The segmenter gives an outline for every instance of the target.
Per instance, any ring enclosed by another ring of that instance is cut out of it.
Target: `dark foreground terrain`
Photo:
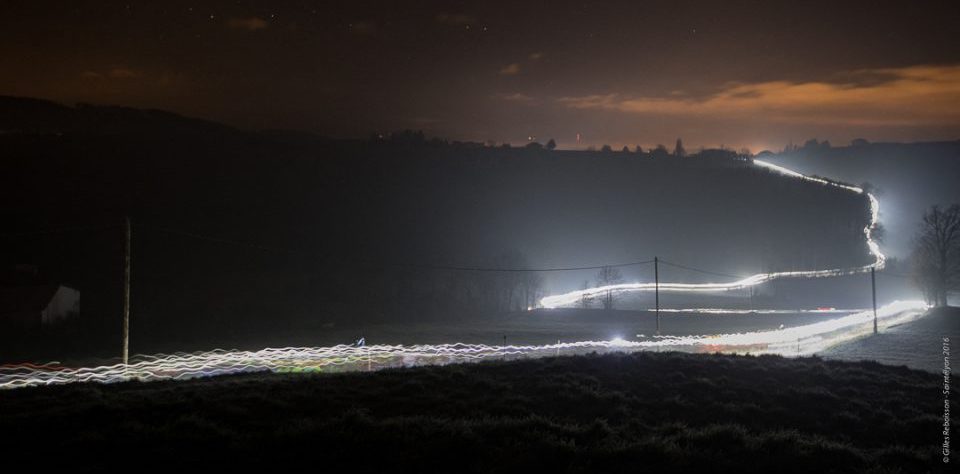
[[[95,470],[179,471],[188,470],[268,469],[306,464],[322,472],[693,472],[939,472],[943,398],[940,375],[878,364],[771,357],[639,353],[487,363],[335,375],[248,375],[171,383],[129,383],[110,386],[80,385],[0,392],[0,441],[6,464],[69,468],[71,472]]]

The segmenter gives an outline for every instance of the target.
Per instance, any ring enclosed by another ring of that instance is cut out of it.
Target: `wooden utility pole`
[[[125,218],[125,237],[124,270],[124,286],[123,309],[122,336],[122,357],[124,365],[128,365],[129,357],[129,333],[130,299],[131,256],[131,222],[129,216]]]
[[[655,294],[656,316],[656,333],[659,337],[660,333],[660,319],[659,296],[659,287],[658,264],[658,257],[655,257],[654,261],[655,267]]]
[[[874,318],[873,323],[873,327],[874,335],[878,333],[877,311],[876,296],[875,267],[871,267],[872,298],[873,314]]]

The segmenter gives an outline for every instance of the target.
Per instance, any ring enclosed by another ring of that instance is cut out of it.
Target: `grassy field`
[[[0,439],[6,461],[83,471],[135,468],[139,471],[270,469],[307,464],[321,472],[341,469],[351,472],[677,472],[702,469],[717,472],[923,472],[939,470],[943,402],[939,375],[876,363],[670,353],[595,355],[407,369],[335,375],[246,375],[180,382],[79,385],[0,392]]]
[[[942,338],[947,337],[952,341],[960,341],[960,307],[934,308],[924,317],[906,324],[891,327],[875,335],[833,347],[819,355],[829,359],[858,360],[873,360],[890,365],[904,365],[913,368],[935,372],[941,372],[944,366],[942,351]]]

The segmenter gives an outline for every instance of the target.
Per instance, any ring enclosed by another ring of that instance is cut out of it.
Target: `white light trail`
[[[760,160],[753,160],[754,164],[792,177],[835,187],[859,194],[866,194],[870,202],[871,220],[863,230],[868,248],[875,259],[873,263],[859,267],[818,270],[776,272],[756,274],[736,281],[721,283],[702,283],[698,284],[688,283],[664,282],[659,284],[659,290],[667,292],[720,292],[738,290],[756,286],[772,280],[784,278],[818,278],[850,275],[868,272],[874,268],[879,270],[884,267],[886,258],[871,235],[879,220],[879,201],[871,194],[858,187],[837,183],[821,178],[807,176],[780,166]],[[540,300],[540,305],[545,308],[554,308],[576,304],[584,298],[600,297],[610,291],[617,293],[641,291],[654,291],[657,285],[652,282],[608,285],[573,291],[567,293],[546,296]]]
[[[829,308],[807,309],[737,309],[715,308],[661,308],[658,312],[665,313],[715,314],[732,314],[753,315],[758,314],[762,315],[769,314],[805,314],[809,313],[824,314],[843,314],[867,311],[864,309],[843,309]],[[656,312],[656,309],[651,308],[645,310],[648,312]]]
[[[662,348],[695,352],[715,352],[792,355],[807,355],[821,351],[828,347],[872,332],[872,311],[863,312],[802,326],[766,331],[701,336],[666,336],[630,341],[619,338],[609,341],[586,341],[545,345],[517,345],[493,346],[480,344],[400,345],[373,345],[369,346],[341,345],[331,347],[271,348],[255,351],[217,350],[192,353],[159,354],[150,356],[135,356],[128,367],[122,364],[84,368],[67,368],[56,363],[44,364],[24,364],[0,366],[0,389],[84,382],[114,383],[129,380],[153,381],[160,380],[179,380],[218,375],[268,371],[282,373],[297,372],[353,371],[417,365],[439,365],[499,358],[537,357],[611,351],[638,351]],[[883,329],[921,316],[928,306],[920,301],[893,302],[878,310],[878,322]]]
[[[279,372],[338,371],[475,361],[493,358],[527,357],[609,351],[634,351],[665,347],[675,350],[788,355],[812,354],[834,345],[872,332],[872,311],[861,311],[854,314],[806,325],[767,331],[712,335],[682,336],[661,336],[635,341],[618,338],[611,341],[586,341],[545,345],[520,345],[492,346],[480,344],[393,345],[269,348],[257,351],[217,350],[201,352],[135,356],[127,367],[122,364],[96,367],[70,368],[57,363],[0,365],[0,389],[83,382],[111,383],[129,380],[178,380],[217,375],[266,371]],[[871,205],[871,221],[864,230],[867,246],[875,259],[874,263],[860,267],[819,270],[765,273],[726,283],[660,283],[659,290],[685,292],[715,292],[748,288],[777,278],[814,278],[856,274],[883,268],[886,259],[871,235],[879,216],[879,203],[873,195],[866,193]],[[551,308],[576,303],[584,296],[598,296],[607,292],[652,291],[655,283],[633,283],[606,286],[545,297],[541,301],[542,307]],[[877,310],[880,327],[889,327],[921,316],[928,306],[920,301],[893,302]],[[754,160],[755,164],[790,176],[864,194],[863,189],[801,174],[760,160]],[[774,310],[725,310],[705,308],[660,311],[695,312],[710,314],[741,311],[759,314],[776,314]],[[820,309],[788,312],[844,312],[844,310]]]
[[[720,352],[729,352],[740,353],[744,347],[756,347],[750,353],[768,353],[784,355],[807,355],[815,353],[837,344],[869,334],[873,332],[873,313],[871,309],[846,316],[810,324],[768,331],[763,331],[705,336],[692,336],[670,337],[673,345],[688,345],[705,344],[721,347]],[[921,301],[896,301],[877,309],[878,328],[885,328],[901,324],[920,317],[930,307]]]

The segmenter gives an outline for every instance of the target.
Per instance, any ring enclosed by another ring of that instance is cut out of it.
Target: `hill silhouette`
[[[933,204],[947,205],[960,202],[960,186],[955,185],[960,176],[960,140],[954,141],[909,143],[870,143],[864,140],[855,140],[851,146],[842,147],[814,146],[812,141],[808,146],[774,156],[771,160],[807,174],[817,174],[855,183],[868,183],[883,204],[882,220],[886,231],[885,248],[893,255],[905,257],[910,253],[911,242],[923,212]]]
[[[237,129],[215,122],[182,116],[168,111],[116,106],[103,106],[80,103],[74,106],[70,106],[42,99],[8,96],[0,96],[0,134],[84,134],[105,135],[128,134],[210,134],[239,133]]]
[[[0,199],[7,203],[0,226],[3,264],[34,263],[50,278],[70,283],[82,290],[82,323],[93,333],[114,337],[120,310],[123,217],[133,218],[133,329],[138,351],[175,349],[186,333],[198,338],[227,333],[257,333],[304,324],[312,330],[327,324],[485,317],[525,309],[547,292],[567,291],[593,281],[595,272],[511,273],[443,270],[437,266],[532,268],[582,266],[644,260],[657,255],[676,262],[733,274],[860,265],[871,262],[861,231],[869,220],[869,205],[864,196],[771,173],[733,155],[681,158],[622,152],[582,152],[498,147],[430,140],[417,133],[401,133],[384,140],[330,140],[308,133],[250,132],[161,112],[109,107],[63,107],[46,101],[2,100],[5,129],[13,130],[12,116],[27,117],[16,133],[0,134],[6,171],[0,178]],[[708,281],[718,277],[662,267],[661,278],[677,281]],[[651,280],[651,268],[623,268],[626,280]],[[14,340],[3,348],[36,347],[28,338],[8,333]],[[92,335],[82,339],[97,347],[115,347]],[[32,234],[61,228],[81,230]]]

